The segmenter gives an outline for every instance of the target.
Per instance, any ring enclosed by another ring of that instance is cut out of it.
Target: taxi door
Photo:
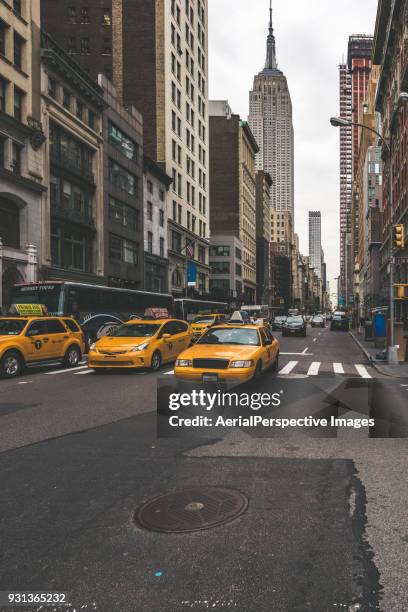
[[[56,319],[47,319],[47,325],[50,347],[50,358],[54,358],[58,359],[63,357],[65,353],[67,341],[70,339],[70,335],[60,320]]]
[[[172,327],[174,342],[174,348],[175,350],[174,355],[174,359],[176,359],[180,353],[187,349],[190,345],[191,341],[191,333],[188,324],[182,321],[172,321]]]
[[[167,362],[172,360],[175,351],[174,346],[172,328],[172,322],[167,322],[162,328],[160,333],[158,337],[159,348],[161,352],[163,362]],[[163,338],[163,336],[169,334],[169,338]]]
[[[34,361],[38,361],[50,359],[52,355],[52,346],[50,342],[50,337],[48,334],[47,321],[43,319],[41,320],[33,320],[29,325],[25,333],[25,340],[24,342],[26,355],[25,357],[27,362]]]
[[[271,358],[272,356],[271,364],[275,362],[279,349],[279,343],[275,337],[273,335],[271,331],[267,326],[265,330],[266,335],[268,339],[269,340],[270,340],[272,344],[270,345],[271,351]]]
[[[273,347],[273,343],[271,339],[267,333],[267,328],[261,328],[260,330],[262,345],[262,357],[264,368],[269,368],[272,364],[274,360]]]

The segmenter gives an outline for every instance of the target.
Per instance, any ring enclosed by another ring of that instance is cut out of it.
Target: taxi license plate
[[[203,374],[202,378],[203,382],[217,382],[218,380],[218,374],[214,373],[215,374],[209,373],[211,374]]]

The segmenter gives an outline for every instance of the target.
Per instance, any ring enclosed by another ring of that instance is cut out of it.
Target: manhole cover
[[[248,498],[238,491],[226,488],[210,487],[197,487],[175,492],[152,499],[141,506],[135,515],[135,519],[142,527],[152,531],[172,533],[179,533],[203,530],[230,522],[245,512],[248,506]]]

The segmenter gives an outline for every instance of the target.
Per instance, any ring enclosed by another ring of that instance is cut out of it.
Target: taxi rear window
[[[81,331],[79,325],[72,319],[63,319],[64,323],[66,324],[70,331],[75,332]]]
[[[22,332],[25,327],[27,323],[27,319],[0,319],[0,335],[4,335],[11,336],[18,335]]]

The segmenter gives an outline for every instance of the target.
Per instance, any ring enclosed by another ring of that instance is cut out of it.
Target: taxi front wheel
[[[23,361],[21,357],[18,352],[12,351],[8,351],[3,357],[0,362],[0,376],[4,378],[10,378],[18,376],[21,372],[23,368]]]
[[[155,351],[152,356],[151,363],[151,369],[152,371],[156,371],[160,369],[162,363],[162,359],[161,354],[159,351]]]
[[[69,368],[76,367],[78,364],[81,358],[81,353],[78,347],[74,346],[70,346],[67,350],[64,357],[64,365]]]

